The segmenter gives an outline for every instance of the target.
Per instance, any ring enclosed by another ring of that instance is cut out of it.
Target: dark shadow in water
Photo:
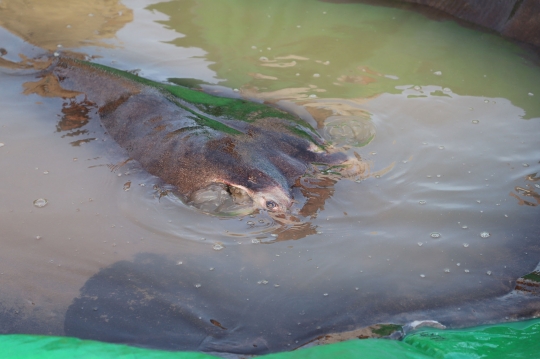
[[[490,289],[452,295],[445,293],[410,293],[397,286],[376,294],[367,290],[333,291],[334,295],[322,296],[320,285],[308,285],[299,278],[293,289],[286,285],[276,287],[277,281],[260,283],[266,269],[253,271],[235,270],[234,266],[242,263],[240,250],[220,259],[231,263],[217,263],[218,270],[209,270],[206,262],[193,259],[193,263],[179,265],[161,254],[139,253],[133,261],[121,261],[103,269],[88,280],[66,313],[64,330],[68,336],[171,350],[181,350],[257,354],[293,349],[325,334],[351,330],[376,323],[391,323],[404,324],[415,320],[432,319],[454,327],[467,326],[496,321],[534,316],[540,312],[540,303],[537,294],[512,291],[516,281],[495,281]],[[320,277],[319,283],[331,285],[334,281]]]
[[[25,329],[29,329],[28,323],[24,319],[22,314],[25,309],[21,306],[13,306],[9,307],[0,302],[0,334],[6,334],[20,332],[26,332]]]
[[[55,310],[45,309],[39,305],[35,307],[35,303],[29,301],[25,298],[20,298],[16,304],[6,304],[0,301],[0,334],[16,334],[20,333],[27,334],[50,335],[62,335],[63,331],[61,325],[61,321],[62,313]]]
[[[81,294],[68,309],[65,319],[65,335],[109,342],[117,342],[175,350],[192,350],[258,353],[284,348],[278,343],[287,337],[287,330],[267,321],[269,312],[257,300],[248,301],[239,289],[239,284],[223,273],[215,272],[214,283],[230,283],[225,286],[210,288],[203,276],[202,268],[191,268],[185,265],[180,265],[160,255],[145,253],[136,256],[134,262],[120,261],[102,270],[87,281],[81,290]],[[250,313],[250,320],[246,321],[246,313]],[[197,282],[205,284],[197,288]]]

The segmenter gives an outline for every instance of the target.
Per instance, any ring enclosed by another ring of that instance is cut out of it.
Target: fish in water
[[[128,154],[130,158],[139,162],[142,168],[176,188],[183,200],[189,202],[196,193],[217,184],[223,186],[233,193],[240,191],[249,195],[255,206],[273,212],[285,212],[292,204],[291,188],[299,178],[312,169],[314,164],[340,167],[350,160],[347,154],[333,150],[313,128],[299,118],[269,105],[238,99],[219,97],[185,87],[148,80],[127,72],[101,65],[68,57],[50,58],[51,64],[40,73],[41,80],[27,89],[26,93],[37,92],[45,96],[76,97],[80,96],[96,105],[101,120],[108,133]]]

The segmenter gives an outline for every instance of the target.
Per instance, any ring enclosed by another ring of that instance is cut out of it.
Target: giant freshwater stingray
[[[38,93],[42,95],[69,98],[84,96],[84,101],[93,103],[97,108],[102,123],[108,133],[127,153],[130,158],[139,162],[143,169],[176,188],[176,193],[185,201],[189,203],[200,193],[217,184],[232,194],[248,195],[255,207],[274,212],[286,212],[293,202],[291,189],[304,174],[316,172],[316,166],[326,166],[326,170],[358,167],[358,158],[350,158],[344,153],[335,150],[308,124],[296,116],[269,105],[239,99],[219,97],[185,87],[148,80],[128,72],[69,57],[49,58],[50,65],[40,72],[40,79],[37,83],[27,84],[25,93]]]

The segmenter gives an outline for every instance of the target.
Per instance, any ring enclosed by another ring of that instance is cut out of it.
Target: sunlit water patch
[[[61,9],[70,21],[44,39],[24,34],[24,29],[2,20],[3,60],[19,61],[19,53],[34,57],[42,51],[4,29],[48,50],[84,52],[104,64],[136,72],[151,79],[198,84],[208,92],[266,102],[300,115],[339,149],[361,158],[365,172],[341,179],[324,168],[318,177],[304,177],[293,189],[294,203],[289,213],[277,215],[235,207],[225,187],[210,188],[191,203],[183,203],[166,184],[142,170],[110,139],[98,122],[96,109],[81,98],[73,101],[22,94],[24,83],[35,81],[35,70],[1,69],[0,130],[0,230],[3,249],[0,258],[2,332],[61,334],[164,348],[256,353],[293,348],[320,335],[384,321],[400,323],[416,319],[434,319],[452,327],[533,315],[539,306],[532,298],[503,297],[513,289],[517,278],[532,271],[539,263],[540,148],[537,136],[540,129],[540,71],[529,53],[491,34],[464,28],[449,20],[437,21],[404,9],[357,4],[337,4],[315,1],[204,1],[136,2],[111,14],[98,13],[101,2],[89,2],[89,15]],[[109,18],[113,21],[107,33],[100,24]],[[36,20],[29,16],[23,26],[43,26],[32,25]],[[70,37],[79,22],[83,28]],[[123,16],[133,14],[133,23]]]

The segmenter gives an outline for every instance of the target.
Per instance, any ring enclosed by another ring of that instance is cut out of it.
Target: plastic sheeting
[[[418,359],[437,358],[454,359],[477,358],[503,359],[512,358],[531,358],[540,357],[540,319],[457,330],[423,329],[409,334],[401,341],[378,339],[351,340],[345,342],[267,355],[260,357],[266,359],[305,359],[332,358],[349,359],[357,358]],[[161,359],[215,359],[216,357],[202,353],[160,351],[66,337],[54,337],[27,335],[2,335],[0,339],[0,358],[26,359],[30,358],[51,359],[77,358],[84,359],[130,358]]]

